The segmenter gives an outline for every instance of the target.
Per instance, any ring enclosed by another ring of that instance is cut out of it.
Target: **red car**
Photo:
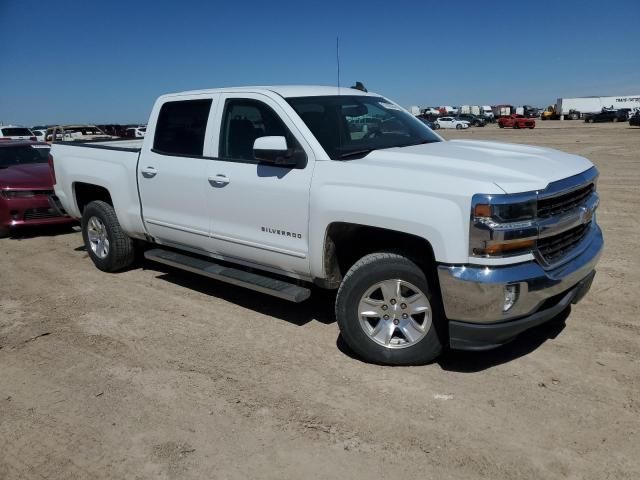
[[[535,119],[525,117],[522,115],[513,114],[508,116],[503,116],[498,119],[498,124],[500,128],[527,128],[531,129],[535,128]]]
[[[74,224],[75,220],[67,216],[51,202],[49,197],[53,195],[53,185],[48,163],[48,158],[50,146],[48,144],[26,141],[6,141],[0,143],[0,237],[8,236],[11,231],[17,228],[29,225]]]

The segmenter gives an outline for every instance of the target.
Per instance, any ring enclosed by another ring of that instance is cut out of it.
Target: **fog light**
[[[516,285],[508,285],[504,287],[504,294],[503,313],[509,311],[513,307],[517,300],[519,291],[519,287],[516,283]]]

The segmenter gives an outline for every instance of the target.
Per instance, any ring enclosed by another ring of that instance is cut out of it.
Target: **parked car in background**
[[[126,129],[126,134],[125,136],[129,138],[144,138],[146,131],[146,126],[137,126],[139,127],[134,127]]]
[[[49,197],[53,195],[53,184],[48,163],[48,158],[50,146],[46,143],[27,141],[13,141],[9,142],[0,142],[0,238],[8,235],[14,230],[27,225],[72,224],[77,222],[49,203]]]
[[[113,136],[107,134],[94,125],[61,125],[47,129],[46,141],[54,141],[54,134],[55,136],[55,141],[77,141],[100,140],[108,140],[113,138]]]
[[[100,124],[96,125],[102,132],[113,137],[124,137],[126,134],[126,126],[118,124]]]
[[[32,131],[35,137],[36,137],[36,141],[43,142],[45,141],[46,135],[46,130],[33,130],[32,128]]]
[[[16,126],[10,125],[0,126],[0,140],[31,140],[35,141],[36,137],[33,132],[29,129],[25,127]]]
[[[417,118],[430,128],[433,130],[436,130],[440,128],[440,126],[437,122],[428,120],[425,118],[421,117],[417,117]]]
[[[427,107],[422,110],[422,115],[436,115],[434,116],[440,115],[440,111],[437,108],[433,107]]]
[[[608,109],[604,109],[599,113],[585,115],[585,122],[590,123],[617,122],[622,121],[626,121],[628,115],[626,111],[613,110]]]
[[[531,129],[535,128],[535,120],[531,118],[528,118],[522,115],[512,114],[513,115],[503,116],[498,119],[498,126],[501,128],[512,128],[516,129],[521,128],[527,128]]]
[[[465,129],[469,128],[470,122],[462,120],[457,120],[453,117],[439,117],[436,121],[440,128],[453,129],[453,128],[458,129]]]
[[[640,126],[640,111],[637,111],[634,115],[630,117],[629,121],[629,125],[632,126]]]
[[[469,122],[471,126],[484,127],[487,123],[486,119],[480,117],[473,114],[458,114],[455,118],[456,120],[465,121]]]

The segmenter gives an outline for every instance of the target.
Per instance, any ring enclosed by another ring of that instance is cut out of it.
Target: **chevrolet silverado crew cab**
[[[596,168],[587,159],[547,148],[471,140],[446,141],[394,102],[380,95],[335,87],[287,86],[228,88],[164,95],[155,102],[144,140],[53,144],[50,158],[57,205],[81,222],[86,249],[97,268],[111,273],[132,265],[138,247],[151,260],[295,302],[307,300],[314,286],[337,290],[335,310],[340,331],[347,344],[365,360],[385,364],[421,364],[435,359],[445,346],[478,351],[502,345],[531,327],[547,321],[583,297],[591,284],[604,241],[594,213],[598,204]]]

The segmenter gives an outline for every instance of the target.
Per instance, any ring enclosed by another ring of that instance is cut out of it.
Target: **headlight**
[[[2,193],[4,197],[8,199],[17,198],[30,198],[35,196],[35,192],[34,191],[26,190],[3,190]]]
[[[536,222],[537,204],[537,198],[535,194],[497,195],[477,195],[473,196],[470,226],[470,256],[497,257],[511,255],[519,255],[530,252],[534,249],[538,230]]]

